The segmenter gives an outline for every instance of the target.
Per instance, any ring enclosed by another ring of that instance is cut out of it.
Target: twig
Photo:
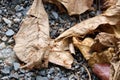
[[[89,78],[89,80],[93,80],[91,78],[91,75],[89,71],[85,65],[81,64],[80,65],[84,67],[88,74]]]

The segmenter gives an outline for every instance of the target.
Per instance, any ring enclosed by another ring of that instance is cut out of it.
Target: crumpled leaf
[[[82,21],[82,22],[77,24],[64,32],[59,36],[56,38],[56,41],[58,41],[65,38],[72,37],[84,37],[86,34],[93,33],[95,29],[99,27],[101,25],[105,24],[114,25],[118,24],[118,23],[120,20],[120,0],[117,0],[119,1],[115,4],[117,5],[114,5],[109,8],[102,14],[92,18],[86,19],[88,20]]]
[[[92,66],[97,63],[99,64],[102,63],[106,63],[110,64],[110,62],[112,58],[115,53],[113,48],[108,48],[108,49],[100,53],[95,52],[93,53],[92,54],[89,60],[88,61],[89,65]]]
[[[106,32],[101,32],[96,36],[94,44],[91,46],[91,49],[92,51],[101,52],[107,48],[110,47],[115,48],[116,44],[116,43],[118,40],[115,36],[114,34],[104,33]]]
[[[120,78],[120,39],[117,43],[117,47],[118,49],[114,57],[112,58],[111,63],[111,67],[110,80],[119,80]]]
[[[33,4],[27,14],[27,16],[22,22],[21,27],[20,25],[20,30],[18,32],[14,37],[16,44],[14,47],[14,51],[15,51],[18,58],[25,63],[27,63],[21,68],[26,68],[26,67],[31,69],[31,68],[35,67],[36,68],[47,67],[48,63],[48,61],[52,62],[59,65],[63,66],[67,68],[71,68],[71,65],[73,61],[72,55],[71,57],[70,52],[66,52],[65,49],[66,47],[67,49],[68,42],[66,41],[56,42],[55,44],[54,40],[51,40],[49,34],[49,26],[47,13],[45,11],[42,2],[42,0],[34,0]],[[67,50],[69,51],[69,47]],[[61,59],[56,59],[59,58]],[[54,53],[54,57],[53,55]],[[56,61],[58,62],[55,62]]]
[[[103,0],[103,4],[104,3],[102,7],[102,8],[106,9],[110,7],[111,6],[115,5],[117,1],[118,0]]]
[[[59,42],[55,42],[53,39],[50,43],[50,49],[49,54],[50,52],[49,58],[49,62],[53,62],[52,63],[60,65],[68,69],[69,69],[73,66],[70,65],[73,63],[73,58],[70,53],[69,46],[69,41],[67,40],[63,40]]]
[[[22,21],[22,23],[20,29],[16,35],[14,37],[16,44],[14,47],[14,51],[15,51],[18,58],[22,61],[26,63],[26,65],[32,68],[34,66],[43,66],[40,64],[43,64],[42,61],[46,54],[47,56],[48,54],[48,52],[46,50],[48,49],[49,41],[50,40],[49,37],[49,26],[47,13],[45,11],[43,7],[42,2],[41,0],[34,0],[33,4],[27,14],[29,15]],[[49,61],[44,59],[46,63],[46,61]],[[41,10],[38,10],[39,9]]]
[[[70,16],[71,15],[79,14],[83,13],[91,8],[92,3],[93,5],[93,0],[88,0],[90,1],[86,0],[44,0],[49,2],[52,3],[53,3],[58,6],[59,9],[63,11],[62,8],[59,7],[63,7],[61,5],[62,3],[67,10]]]
[[[88,60],[91,56],[90,52],[90,48],[94,42],[95,41],[91,38],[86,38],[82,41],[81,41],[77,38],[73,37],[73,43],[78,49],[79,47],[79,49],[83,55],[86,60]]]

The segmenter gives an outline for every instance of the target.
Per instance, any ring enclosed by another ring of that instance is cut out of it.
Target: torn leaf
[[[111,69],[110,76],[110,80],[119,80],[120,78],[120,39],[117,43],[117,46],[116,46],[118,50],[117,50],[115,55],[114,56],[111,61]]]
[[[86,38],[82,41],[81,41],[77,38],[73,37],[73,43],[81,52],[86,60],[88,60],[91,56],[90,52],[90,48],[94,42],[95,41],[91,38]]]
[[[71,65],[73,61],[73,58],[69,51],[69,45],[67,40],[63,41],[63,40],[59,42],[55,42],[55,41],[50,39],[49,32],[49,25],[47,13],[45,11],[42,2],[42,0],[34,0],[33,4],[27,14],[27,16],[22,22],[21,27],[20,25],[20,30],[18,32],[14,37],[16,43],[14,47],[14,51],[15,51],[17,56],[21,61],[25,63],[25,65],[21,67],[24,68],[31,68],[29,69],[36,67],[34,68],[38,68],[47,67],[48,66],[48,62],[51,62],[55,64],[60,65],[69,69],[71,68]]]
[[[88,0],[90,1],[86,0],[45,0],[51,3],[53,3],[57,5],[60,10],[62,8],[59,8],[63,6],[60,5],[60,3],[64,5],[64,6],[67,10],[69,14],[70,15],[74,15],[78,14],[78,15],[85,12],[86,11],[90,9],[92,4],[93,4],[93,0]]]
[[[117,5],[114,5],[109,8],[102,14],[92,18],[86,19],[88,20],[82,21],[82,22],[77,24],[64,32],[59,36],[56,38],[56,41],[58,41],[65,38],[72,37],[82,37],[86,35],[87,34],[94,32],[94,30],[100,26],[101,25],[105,24],[114,25],[118,24],[119,21],[120,23],[120,0],[117,0],[119,1],[115,4]]]
[[[67,40],[62,40],[58,42],[56,42],[53,40],[51,40],[50,45],[50,49],[49,54],[50,52],[49,57],[49,62],[62,66],[68,69],[69,69],[73,66],[70,65],[73,63],[73,58],[70,52],[69,47],[69,41]]]
[[[102,80],[109,80],[110,74],[110,64],[94,64],[93,69],[92,69],[95,74]]]
[[[35,66],[42,66],[42,59],[43,61],[43,58],[45,62],[49,60],[46,59],[46,61],[44,58],[46,54],[47,56],[45,57],[49,57],[48,56],[48,52],[46,50],[48,49],[49,41],[50,40],[49,37],[49,26],[47,13],[45,12],[42,2],[42,0],[34,0],[33,4],[27,14],[29,15],[22,21],[21,27],[20,25],[20,30],[18,32],[14,37],[16,44],[14,47],[14,51],[15,51],[17,56],[21,61],[25,62],[28,67],[29,65],[29,68],[31,68]],[[44,65],[43,67],[45,67]],[[38,10],[39,9],[41,10]]]

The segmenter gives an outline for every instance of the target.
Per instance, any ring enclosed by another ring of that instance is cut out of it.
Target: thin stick
[[[84,67],[88,74],[89,78],[89,80],[93,80],[91,78],[91,75],[89,71],[85,65],[81,64],[80,65]]]

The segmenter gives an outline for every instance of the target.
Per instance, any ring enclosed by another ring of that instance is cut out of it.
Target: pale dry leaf
[[[62,66],[68,69],[69,69],[73,66],[71,65],[73,62],[73,58],[70,53],[69,51],[54,51],[56,52],[51,52],[49,56],[49,62]]]
[[[59,2],[57,1],[59,0],[43,0],[44,3],[51,3],[57,6],[59,10],[59,12],[64,13],[62,12],[66,12],[66,11],[63,5]]]
[[[119,5],[120,1],[120,0],[117,0],[119,1],[115,4],[117,5],[114,5],[107,9],[107,11],[106,11],[102,14],[92,18],[86,19],[88,20],[82,21],[82,22],[77,24],[64,32],[59,36],[56,38],[56,41],[58,41],[65,38],[72,37],[81,37],[85,36],[85,35],[90,33],[93,32],[95,32],[93,31],[101,25],[105,24],[114,25],[118,24],[118,23],[120,20],[120,3]]]
[[[51,40],[50,45],[50,49],[49,62],[62,66],[68,69],[72,68],[71,67],[72,62],[73,64],[73,58],[70,52],[69,47],[69,41],[67,40],[62,40],[58,42],[56,42],[53,40]]]
[[[81,52],[86,60],[88,60],[91,56],[90,52],[90,48],[94,42],[95,41],[91,38],[86,38],[82,41],[81,41],[77,38],[73,37],[73,43]]]
[[[73,43],[70,43],[69,46],[70,53],[75,54],[75,49]]]
[[[49,32],[49,25],[47,13],[45,11],[42,2],[42,0],[34,0],[33,4],[27,14],[27,16],[22,22],[21,27],[20,25],[20,30],[18,32],[14,37],[16,43],[14,47],[14,51],[15,51],[17,56],[22,62],[27,63],[21,68],[28,68],[32,69],[33,67],[38,68],[46,67],[48,66],[48,62],[52,62],[52,63],[60,65],[69,69],[71,68],[71,65],[73,61],[73,58],[69,51],[69,44],[68,40],[63,40],[59,42],[55,42],[55,41],[50,39]]]
[[[46,13],[42,4],[42,0],[34,0],[33,4],[28,12],[28,16],[23,20],[21,26],[20,25],[20,30],[18,32],[14,37],[16,44],[14,47],[14,51],[15,51],[18,58],[22,61],[26,63],[26,65],[30,67],[31,68],[35,66],[42,66],[42,61],[46,54],[48,55],[48,52],[46,50],[48,49],[49,41],[49,26],[47,13]],[[49,61],[44,59],[45,63],[47,61]],[[38,10],[39,9],[41,10]]]
[[[51,3],[52,3],[56,4],[59,8],[59,10],[61,6],[62,7],[60,4],[60,3],[64,5],[64,6],[67,10],[69,14],[70,15],[74,15],[83,13],[91,8],[92,3],[93,5],[93,0],[88,0],[90,1],[86,0],[45,0],[47,1]],[[61,8],[61,10],[62,10],[62,9]]]

